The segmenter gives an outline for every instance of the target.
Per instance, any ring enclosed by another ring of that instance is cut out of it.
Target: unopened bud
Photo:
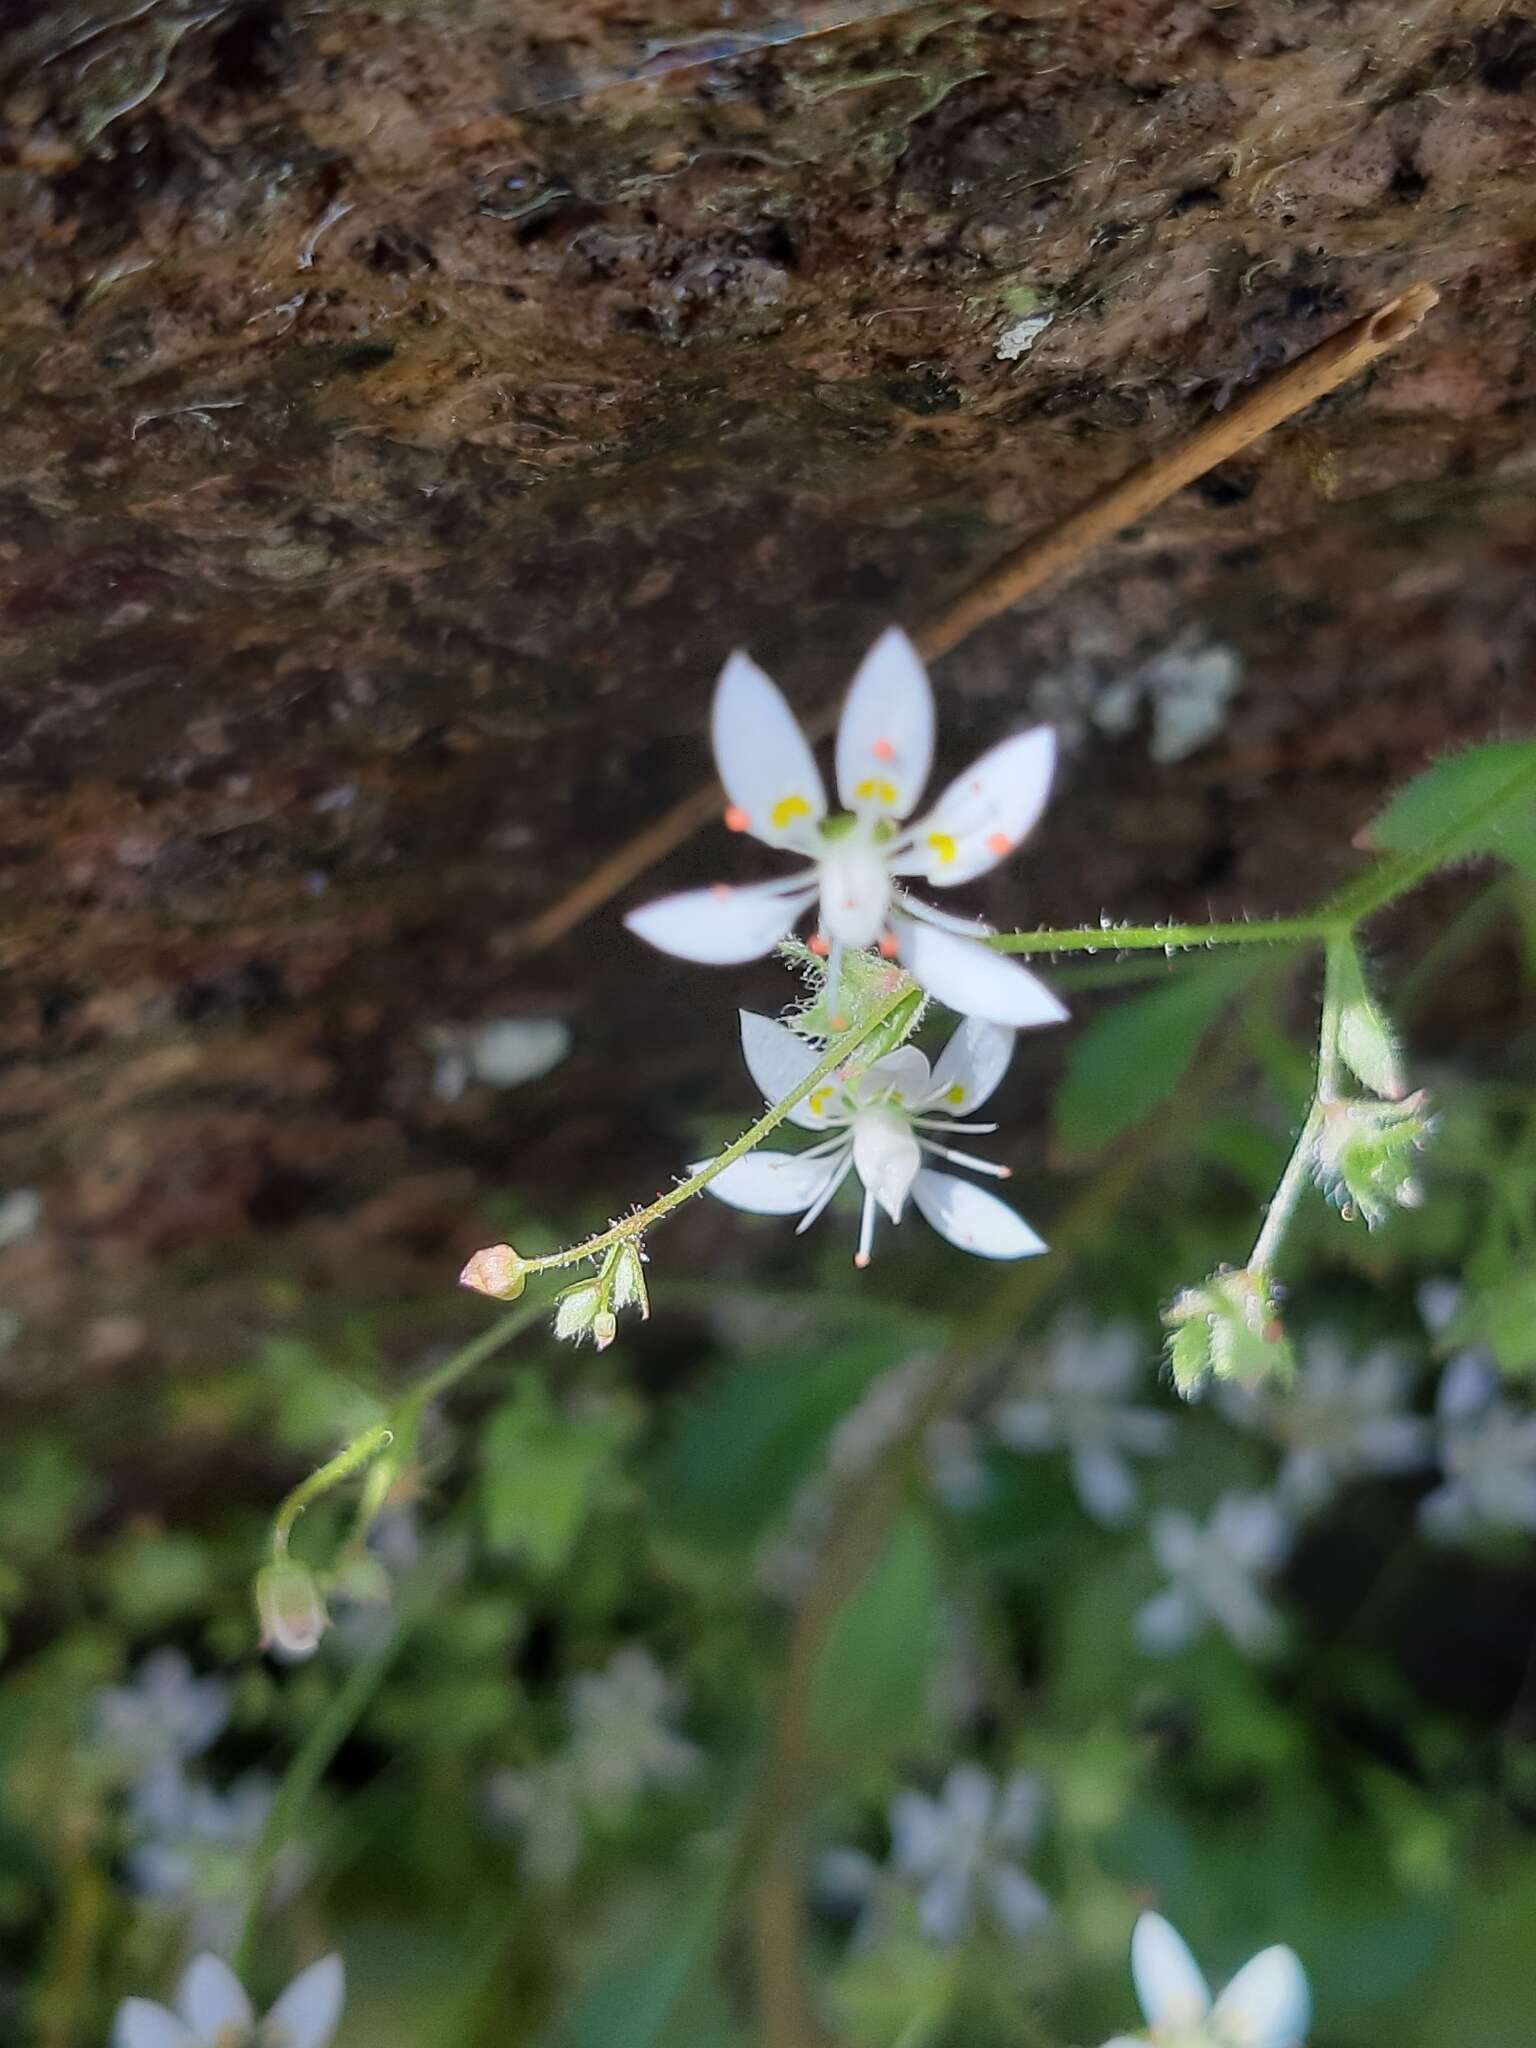
[[[1416,1173],[1417,1156],[1434,1133],[1434,1120],[1427,1112],[1427,1098],[1421,1090],[1400,1102],[1337,1101],[1326,1107],[1314,1159],[1314,1174],[1319,1184],[1345,1215],[1356,1211],[1371,1228],[1384,1221],[1394,1207],[1415,1208],[1424,1198]]]
[[[591,1330],[602,1308],[602,1300],[598,1286],[593,1282],[570,1289],[558,1298],[553,1332],[557,1339],[578,1341]]]
[[[460,1274],[460,1285],[496,1299],[510,1301],[522,1295],[526,1284],[526,1265],[510,1245],[502,1244],[481,1249],[470,1258]]]
[[[289,1660],[301,1660],[313,1654],[329,1624],[329,1616],[314,1575],[298,1561],[283,1555],[259,1572],[255,1584],[255,1599],[261,1627],[261,1647]]]
[[[593,1317],[590,1327],[590,1331],[598,1351],[606,1350],[615,1340],[617,1333],[617,1317],[610,1311],[600,1311]]]
[[[1192,1398],[1208,1376],[1251,1386],[1277,1376],[1289,1379],[1296,1364],[1279,1315],[1275,1289],[1265,1276],[1246,1269],[1214,1273],[1201,1286],[1183,1291],[1163,1312],[1168,1334],[1167,1354],[1176,1388],[1186,1398]]]

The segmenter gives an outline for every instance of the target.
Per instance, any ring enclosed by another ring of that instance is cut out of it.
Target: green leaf
[[[860,1397],[874,1377],[900,1357],[887,1334],[846,1339],[827,1348],[789,1347],[743,1360],[720,1374],[705,1393],[682,1412],[651,1489],[670,1528],[690,1541],[735,1552],[751,1544],[817,1462],[832,1426]]]
[[[516,1377],[510,1399],[492,1417],[483,1440],[480,1503],[485,1540],[492,1551],[523,1554],[539,1571],[554,1572],[568,1560],[602,1481],[631,1429],[631,1419],[616,1405],[568,1414],[556,1410],[540,1377],[527,1370]]]
[[[911,1513],[896,1525],[877,1564],[841,1613],[822,1651],[814,1684],[812,1715],[818,1743],[834,1757],[860,1759],[889,1753],[917,1740],[925,1729],[930,1675],[942,1645],[941,1567],[929,1522]]]
[[[669,2048],[683,2040],[701,2048],[727,2038],[717,1999],[704,1979],[705,1967],[718,1939],[722,1909],[721,1887],[715,1882],[670,1918],[664,1933],[654,1929],[593,1976],[567,2022],[556,2034],[561,2048]]]
[[[1062,1148],[1073,1153],[1097,1150],[1145,1118],[1171,1094],[1190,1066],[1207,1031],[1226,1005],[1260,971],[1260,948],[1179,965],[1168,985],[1113,1005],[1078,1036],[1068,1056],[1067,1071],[1055,1103],[1055,1134]]]
[[[1379,1096],[1394,1101],[1402,1097],[1406,1086],[1401,1070],[1395,1037],[1390,1023],[1371,995],[1353,939],[1342,937],[1329,943],[1327,961],[1329,995],[1337,1009],[1338,1053],[1360,1082]]]
[[[1384,852],[1412,855],[1423,852],[1443,834],[1451,834],[1439,857],[1443,865],[1476,855],[1492,855],[1528,873],[1536,874],[1536,783],[1529,779],[1501,805],[1497,796],[1524,770],[1536,777],[1536,741],[1497,741],[1443,758],[1400,790],[1366,832],[1368,843]],[[1458,818],[1467,822],[1457,831]]]

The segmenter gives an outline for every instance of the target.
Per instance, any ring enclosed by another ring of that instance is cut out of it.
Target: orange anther
[[[710,886],[710,893],[716,900],[723,901],[727,900],[732,893],[730,885],[718,883]]]
[[[749,814],[739,806],[732,804],[727,807],[724,813],[724,822],[729,830],[739,833],[749,831],[751,822]]]
[[[829,953],[829,941],[823,936],[818,934],[811,937],[808,942],[808,950],[814,955],[821,958],[827,957]]]
[[[1014,842],[1005,834],[999,831],[989,834],[985,842],[989,851],[1000,857],[1010,852],[1013,848]]]
[[[885,931],[879,941],[879,951],[882,958],[889,960],[896,958],[898,950],[898,943],[893,932]]]
[[[878,738],[873,742],[872,751],[875,758],[883,763],[888,763],[894,759],[895,751],[893,744],[888,738]]]
[[[855,1254],[853,1262],[858,1269],[863,1270],[867,1268],[872,1261],[869,1253],[860,1252]]]
[[[829,1029],[835,1033],[840,1033],[849,1029],[850,1019],[845,1015],[839,1014],[829,1018]]]

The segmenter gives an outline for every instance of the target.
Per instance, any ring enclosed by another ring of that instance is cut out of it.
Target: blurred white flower
[[[568,1684],[567,1703],[572,1733],[568,1757],[582,1797],[595,1805],[622,1804],[651,1786],[673,1786],[694,1773],[702,1760],[698,1747],[676,1733],[669,1723],[686,1702],[683,1692],[645,1648],[631,1645],[615,1652],[602,1672],[579,1675]]]
[[[0,1251],[22,1242],[36,1230],[42,1216],[42,1203],[40,1195],[34,1189],[22,1188],[0,1195]]]
[[[1301,2048],[1310,2022],[1310,1993],[1306,1975],[1293,1950],[1274,1945],[1250,1959],[1213,2002],[1206,1980],[1182,1938],[1163,1917],[1148,1912],[1138,1919],[1131,1941],[1131,1974],[1147,2025],[1145,2035],[1118,2035],[1104,2048],[1136,2048],[1148,2040],[1159,2048]]]
[[[782,1215],[802,1212],[796,1233],[804,1231],[819,1217],[852,1170],[865,1190],[856,1265],[869,1264],[877,1213],[899,1223],[909,1197],[937,1232],[956,1247],[991,1259],[1012,1260],[1044,1252],[1045,1244],[1014,1210],[987,1192],[923,1164],[925,1153],[995,1177],[1008,1178],[1009,1169],[952,1149],[940,1140],[951,1134],[994,1131],[997,1125],[955,1121],[984,1103],[998,1087],[1011,1057],[1014,1033],[998,1025],[968,1019],[954,1034],[934,1068],[916,1047],[903,1046],[867,1065],[842,1069],[788,1112],[787,1121],[805,1130],[833,1134],[798,1154],[759,1148],[732,1162],[707,1186],[710,1195],[752,1213]],[[750,1074],[770,1103],[783,1100],[823,1058],[822,1050],[772,1019],[741,1012],[742,1047]]]
[[[1281,1631],[1281,1618],[1258,1584],[1279,1568],[1291,1544],[1292,1528],[1283,1510],[1270,1495],[1230,1493],[1222,1495],[1204,1526],[1182,1510],[1159,1510],[1150,1521],[1151,1545],[1170,1584],[1137,1610],[1134,1627],[1139,1646],[1153,1655],[1173,1655],[1189,1646],[1213,1623],[1247,1656],[1261,1656],[1276,1647]]]
[[[1444,1481],[1419,1504],[1421,1526],[1435,1538],[1450,1541],[1501,1531],[1536,1532],[1536,1415],[1504,1399],[1500,1377],[1491,1360],[1479,1352],[1466,1352],[1451,1360],[1441,1377],[1436,1406],[1436,1431]]]
[[[179,1983],[174,2009],[134,1997],[120,2004],[114,2021],[113,2048],[329,2048],[340,2020],[346,1990],[341,1958],[329,1955],[297,1975],[259,2023],[249,1998],[233,1972],[216,1955],[204,1953],[194,1958]]]
[[[905,825],[929,776],[934,736],[934,700],[922,662],[903,632],[890,628],[875,644],[855,674],[835,741],[838,791],[847,811],[828,817],[826,792],[811,749],[778,688],[744,653],[733,654],[721,672],[712,707],[712,737],[718,771],[728,798],[727,825],[813,863],[774,882],[740,887],[717,885],[660,899],[629,913],[627,926],[657,948],[690,961],[728,965],[767,954],[815,903],[828,963],[828,998],[836,1002],[843,951],[881,945],[935,998],[963,1014],[1018,1028],[1061,1022],[1067,1011],[1029,970],[980,943],[990,928],[937,911],[906,894],[899,882],[914,875],[941,887],[967,882],[988,871],[1017,848],[1043,811],[1054,767],[1055,736],[1044,726],[1002,741],[951,783],[924,819]]]
[[[956,1763],[935,1799],[922,1792],[898,1792],[891,1802],[891,1865],[888,1873],[918,1892],[918,1924],[931,1941],[946,1947],[962,1938],[980,1902],[1013,1942],[1024,1942],[1051,1917],[1051,1903],[1021,1863],[1038,1834],[1044,1801],[1038,1780],[1018,1771],[1002,1785],[976,1763]],[[822,1859],[823,1892],[837,1892],[844,1903],[878,1902],[882,1871],[854,1849],[841,1849]]]
[[[92,1741],[116,1760],[140,1769],[168,1760],[184,1760],[204,1753],[229,1722],[230,1688],[221,1678],[195,1675],[187,1657],[178,1649],[166,1648],[149,1653],[137,1665],[129,1684],[99,1688],[90,1701],[89,1726]]]
[[[535,1770],[506,1769],[493,1773],[485,1788],[486,1808],[492,1823],[512,1828],[519,1836],[522,1866],[529,1876],[541,1883],[557,1887],[564,1884],[576,1871],[585,1845],[585,1827],[575,1777],[566,1759],[558,1758]]]
[[[251,1854],[261,1837],[276,1796],[276,1783],[264,1773],[249,1772],[223,1792],[191,1777],[173,1760],[154,1764],[139,1777],[130,1794],[129,1821],[134,1838],[123,1861],[128,1883],[144,1900],[187,1912],[191,1942],[214,1948],[225,1947],[238,1929]],[[280,1852],[270,1876],[268,1902],[277,1906],[293,1896],[309,1871],[310,1858],[302,1844],[291,1840]]]
[[[471,1027],[433,1026],[425,1034],[427,1044],[437,1055],[432,1089],[441,1101],[456,1102],[472,1081],[505,1090],[542,1078],[569,1056],[573,1040],[569,1025],[557,1018],[499,1018]]]
[[[1354,1366],[1338,1338],[1321,1332],[1307,1340],[1297,1374],[1290,1386],[1247,1389],[1228,1383],[1219,1391],[1223,1409],[1237,1422],[1261,1427],[1282,1445],[1284,1456],[1275,1485],[1282,1506],[1298,1515],[1313,1514],[1328,1504],[1346,1483],[1357,1477],[1409,1472],[1433,1462],[1433,1431],[1427,1419],[1403,1412],[1413,1381],[1407,1362],[1388,1346],[1375,1347]]]
[[[1004,1395],[993,1408],[990,1420],[998,1439],[1010,1449],[1027,1454],[1066,1451],[1076,1492],[1085,1511],[1104,1526],[1123,1526],[1136,1511],[1138,1492],[1130,1458],[1166,1456],[1173,1446],[1174,1418],[1130,1398],[1143,1381],[1148,1351],[1136,1327],[1126,1322],[1095,1328],[1082,1313],[1069,1311],[1058,1319],[1047,1342],[1043,1359],[1030,1374],[1028,1392]]]

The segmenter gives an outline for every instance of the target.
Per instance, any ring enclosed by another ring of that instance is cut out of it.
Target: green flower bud
[[[261,1627],[261,1647],[287,1659],[302,1659],[312,1655],[329,1624],[329,1616],[316,1579],[306,1566],[285,1555],[276,1558],[258,1573],[255,1584],[255,1600]]]
[[[1433,1134],[1434,1121],[1427,1113],[1427,1097],[1422,1090],[1400,1102],[1339,1101],[1325,1105],[1313,1160],[1313,1173],[1320,1187],[1346,1217],[1358,1213],[1371,1228],[1384,1221],[1394,1207],[1416,1208],[1423,1202],[1422,1188],[1416,1177],[1417,1157]]]
[[[612,1307],[617,1311],[632,1306],[638,1306],[643,1320],[649,1318],[650,1308],[643,1268],[644,1254],[637,1243],[628,1241],[616,1248],[611,1260]]]
[[[603,1295],[597,1282],[585,1282],[564,1292],[557,1300],[554,1333],[557,1339],[577,1342],[592,1329],[596,1319],[604,1309]]]
[[[526,1287],[526,1264],[510,1245],[503,1244],[484,1248],[473,1255],[461,1272],[459,1284],[496,1299],[508,1301],[518,1298]]]
[[[1264,1276],[1246,1269],[1216,1272],[1198,1287],[1183,1291],[1163,1312],[1168,1333],[1167,1354],[1176,1389],[1186,1398],[1193,1398],[1208,1377],[1252,1385],[1277,1377],[1288,1379],[1295,1371],[1295,1360],[1280,1320],[1271,1282]]]

